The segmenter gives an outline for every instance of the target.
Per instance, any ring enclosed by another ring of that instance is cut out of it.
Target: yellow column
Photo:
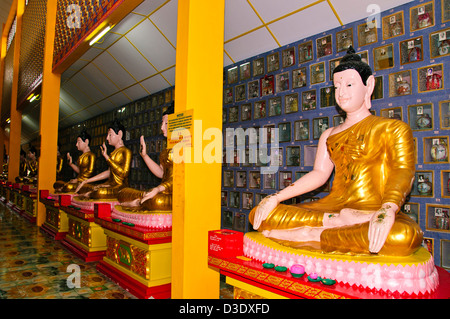
[[[22,18],[25,7],[25,0],[17,0],[16,29],[16,33],[14,43],[13,81],[11,92],[11,119],[9,135],[9,158],[8,177],[8,181],[13,182],[16,177],[19,176],[20,152],[20,148],[22,129],[22,112],[17,110],[17,96],[19,85],[19,71],[20,49],[20,41],[22,38]]]
[[[174,165],[172,264],[172,298],[219,298],[219,273],[208,267],[208,231],[220,228],[220,215],[221,163],[206,163],[204,156],[193,156],[190,163]],[[201,155],[205,147],[210,141],[202,141],[203,131],[213,128],[221,130],[222,126],[223,55],[224,17],[224,0],[179,0],[178,7],[177,42],[175,92],[175,111],[180,112],[189,109],[193,109],[194,121],[202,120],[194,123],[194,150],[192,154]],[[221,142],[218,151],[221,155]]]
[[[60,83],[60,74],[53,73],[52,69],[53,59],[53,53],[56,23],[57,9],[57,0],[47,0],[46,29],[44,47],[43,76],[41,91],[40,122],[41,147],[39,160],[38,183],[38,190],[46,189],[53,190],[53,184],[56,180],[57,150],[58,128],[59,105]],[[45,222],[45,206],[39,202],[36,222],[39,227]]]

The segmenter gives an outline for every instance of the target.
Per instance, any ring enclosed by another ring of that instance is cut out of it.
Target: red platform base
[[[221,258],[209,255],[208,260],[209,266],[219,269],[221,274],[245,283],[285,297],[295,299],[380,299],[450,299],[450,273],[440,267],[436,267],[439,275],[439,285],[434,293],[422,295],[402,295],[398,293],[393,293],[381,291],[374,291],[358,287],[338,283],[330,286],[322,284],[321,282],[310,282],[305,275],[300,278],[294,278],[288,271],[278,272],[273,269],[267,269],[262,266],[262,263],[245,257],[227,258]]]
[[[68,232],[56,232],[55,230],[48,226],[44,223],[40,228],[40,231],[50,237],[55,240],[63,240],[65,237],[67,233]]]
[[[65,237],[61,242],[63,246],[85,262],[95,262],[101,260],[106,253],[107,252],[103,251],[88,252],[69,241],[67,237]]]
[[[96,269],[100,272],[108,277],[122,287],[137,297],[141,299],[147,299],[151,298],[158,299],[167,299],[171,297],[171,284],[166,284],[158,286],[152,287],[148,287],[137,281],[131,277],[127,275],[122,272],[117,271],[117,269],[111,266],[107,263],[102,260],[97,264]]]

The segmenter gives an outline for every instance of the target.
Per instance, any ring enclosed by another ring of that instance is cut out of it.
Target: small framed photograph
[[[410,31],[412,32],[430,27],[434,26],[435,23],[434,18],[434,0],[426,3],[421,3],[420,5],[410,8]]]
[[[394,119],[402,120],[402,108],[400,107],[394,107],[392,108],[381,109],[380,112],[380,116],[387,118]]]
[[[412,80],[411,74],[411,70],[405,70],[407,71],[403,71],[395,73],[389,74],[389,96],[392,97],[400,96],[409,95],[411,94]]]
[[[281,147],[277,148],[271,148],[270,161],[270,165],[273,166],[283,166],[283,148]]]
[[[325,62],[319,62],[321,63],[314,64],[310,66],[310,77],[311,85],[319,83],[325,82]]]
[[[312,110],[316,109],[316,90],[308,90],[310,91],[306,91],[302,92],[302,111],[305,111]]]
[[[244,84],[240,84],[235,87],[235,94],[236,94],[235,98],[236,102],[245,100],[246,98],[246,85]]]
[[[291,140],[291,123],[289,122],[278,123],[279,135],[279,142],[290,142]]]
[[[335,91],[333,86],[331,86],[329,87],[321,88],[320,91],[320,106],[323,107],[327,107],[334,106],[336,105],[335,96]]]
[[[259,167],[268,166],[270,161],[270,157],[269,157],[267,148],[263,147],[259,147],[257,151],[256,162],[256,166]]]
[[[261,95],[261,96],[272,95],[274,94],[274,75],[266,75],[266,76],[260,79]]]
[[[412,130],[414,131],[431,130],[433,127],[433,107],[431,103],[425,103],[427,104],[409,105],[408,108],[408,112],[409,124]]]
[[[337,52],[345,51],[351,46],[353,46],[353,28],[349,28],[338,32],[336,34],[336,40]]]
[[[230,191],[229,194],[229,207],[234,208],[239,208],[240,206],[240,192],[234,191]]]
[[[333,126],[336,127],[344,123],[345,119],[346,118],[342,115],[337,115],[333,116]]]
[[[449,136],[434,136],[432,137],[424,137],[424,155],[423,160],[425,164],[434,164],[449,163]]]
[[[450,21],[450,0],[442,0],[441,3],[442,21],[444,23]]]
[[[249,192],[243,192],[242,197],[242,208],[245,209],[251,210],[253,207],[254,198],[253,193]]]
[[[450,129],[450,100],[445,100],[447,101],[440,101],[439,104],[439,110],[441,122],[440,123],[440,128],[445,130]]]
[[[383,80],[383,76],[381,75],[375,77],[375,87],[370,100],[383,99],[384,93]]]
[[[268,73],[273,72],[279,70],[280,66],[279,59],[279,52],[275,52],[273,53],[268,55],[267,58],[267,71]]]
[[[266,173],[268,174],[263,174],[264,185],[264,189],[276,189],[276,177],[275,173]]]
[[[246,188],[247,186],[247,171],[237,171],[236,174],[236,187],[239,188]]]
[[[443,64],[435,64],[437,65],[432,65],[421,68],[418,69],[418,93],[440,90],[444,88],[443,79],[443,75],[444,73],[443,68]]]
[[[404,24],[403,11],[400,11],[385,17],[383,17],[382,22],[382,26],[383,40],[386,40],[395,37],[400,36],[404,34]]]
[[[224,173],[224,187],[234,187],[234,171],[230,170],[225,170]]]
[[[239,113],[238,106],[234,106],[229,108],[229,123],[238,122],[239,118]]]
[[[248,87],[248,99],[258,98],[260,94],[260,84],[259,80],[255,80],[253,81],[249,81],[247,85]]]
[[[262,101],[256,101],[254,104],[254,119],[258,119],[263,118],[266,116],[266,101],[264,100],[260,100]]]
[[[265,61],[264,57],[263,57],[253,60],[253,77],[260,76],[264,74],[265,72]]]
[[[303,87],[307,85],[306,71],[306,67],[302,67],[298,69],[292,71],[292,87],[293,89]]]
[[[249,180],[249,187],[253,189],[260,189],[261,187],[261,175],[260,171],[250,171]]]
[[[406,40],[400,42],[400,61],[401,65],[417,62],[423,61],[423,40],[422,36]]]
[[[221,191],[221,206],[228,206],[228,192],[226,191]]]
[[[239,66],[240,80],[243,81],[247,80],[251,77],[250,66],[250,62],[245,62]]]
[[[314,118],[313,121],[313,139],[319,139],[321,135],[325,130],[329,128],[329,121],[328,117],[322,117],[318,118]]]
[[[417,223],[419,223],[419,204],[417,203],[407,202],[402,206],[401,211],[407,215]]]
[[[273,143],[275,142],[277,137],[275,129],[275,124],[268,124],[263,127],[263,144]]]
[[[374,57],[374,67],[375,71],[382,70],[394,67],[394,57],[393,44],[389,44],[376,48],[375,47],[373,51]]]
[[[233,103],[233,87],[229,87],[231,88],[225,88],[224,91],[224,104],[228,104]],[[154,114],[153,112],[151,113],[153,116],[154,118]],[[152,118],[151,121],[153,121]]]
[[[316,40],[317,56],[319,58],[330,55],[333,53],[332,46],[332,37],[331,35],[327,35]]]
[[[251,103],[241,104],[241,121],[244,121],[251,120],[251,112],[252,108]]]
[[[443,268],[447,270],[447,271],[450,270],[450,240],[444,239],[440,239],[440,254],[441,258],[440,263],[442,267]]]
[[[262,200],[263,199],[267,196],[267,194],[261,193],[256,193],[255,196],[255,200],[254,204],[255,206],[259,204]]]
[[[298,93],[293,93],[291,94],[285,95],[285,114],[288,114],[293,113],[298,111]]]
[[[411,193],[411,196],[424,197],[433,197],[434,191],[434,171],[416,171],[415,173],[415,177]]]
[[[236,66],[231,68],[227,70],[227,76],[228,84],[233,84],[238,82],[238,67]]]
[[[222,118],[222,122],[223,124],[227,122],[227,111],[229,111],[225,108],[223,108]]]
[[[422,247],[426,248],[429,253],[434,257],[434,238],[424,237],[423,238],[422,243]]]
[[[450,198],[450,170],[441,170],[441,196],[444,198]]]
[[[371,44],[376,43],[378,40],[377,29],[377,25],[376,20],[373,20],[373,21],[359,25],[357,29],[358,31],[358,46],[360,47]]]
[[[281,115],[282,109],[282,102],[281,97],[276,97],[269,99],[269,116],[276,116]]]
[[[298,49],[299,61],[300,64],[303,63],[313,60],[314,55],[313,50],[313,46],[312,41],[309,41],[298,45]]]
[[[234,214],[233,221],[233,225],[232,229],[236,231],[245,232],[246,232],[246,221],[247,217],[245,213],[235,212]]]
[[[430,58],[437,58],[450,55],[450,28],[447,28],[447,29],[436,32],[430,34]]]
[[[292,172],[288,171],[283,171],[279,172],[279,185],[280,190],[285,188],[292,184]]]
[[[309,120],[307,119],[303,120],[299,120],[294,122],[294,135],[295,141],[302,141],[309,140]]]
[[[291,47],[293,48],[288,48],[282,51],[282,67],[284,68],[292,66],[295,64],[295,47]]]
[[[230,211],[224,211],[222,215],[223,217],[222,223],[223,227],[223,228],[230,229],[232,228],[233,218],[233,213]]]
[[[277,93],[289,90],[289,72],[285,72],[276,75],[276,91]]]
[[[286,166],[300,166],[300,146],[288,146],[286,149]]]
[[[426,204],[426,230],[445,231],[450,231],[450,222],[449,224],[450,218],[449,212],[450,210],[450,206],[444,205]]]

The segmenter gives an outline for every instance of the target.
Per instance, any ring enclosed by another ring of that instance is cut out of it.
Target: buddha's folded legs
[[[284,205],[278,205],[261,225],[259,229],[265,236],[283,245],[296,248],[304,248],[312,250],[319,250],[329,253],[341,253],[370,254],[368,235],[370,212],[361,212],[360,220],[356,223],[351,225],[340,225],[336,222],[331,223],[326,221],[324,227],[324,220],[333,215],[332,219],[340,217],[334,212],[314,211],[300,206]],[[406,256],[416,251],[421,245],[423,234],[419,226],[405,214],[401,212],[397,214],[395,222],[379,255]],[[249,217],[250,222],[253,222],[255,210],[253,209]]]
[[[171,211],[172,207],[172,194],[159,193],[153,197],[141,203],[140,202],[146,192],[130,188],[123,188],[118,194],[117,198],[121,205],[125,209],[138,210],[153,211],[151,210],[166,211]]]

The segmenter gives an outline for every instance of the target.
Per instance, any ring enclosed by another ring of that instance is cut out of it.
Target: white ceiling
[[[171,86],[175,85],[175,74],[177,11],[178,0],[145,0],[77,61],[62,74],[60,101],[60,128],[70,126]],[[368,17],[373,11],[369,10],[373,0],[276,0],[225,0],[224,63],[223,67],[317,34]],[[23,115],[30,118],[23,120],[22,144],[38,137],[39,104],[24,110]],[[411,1],[412,0],[376,0],[381,12]]]

